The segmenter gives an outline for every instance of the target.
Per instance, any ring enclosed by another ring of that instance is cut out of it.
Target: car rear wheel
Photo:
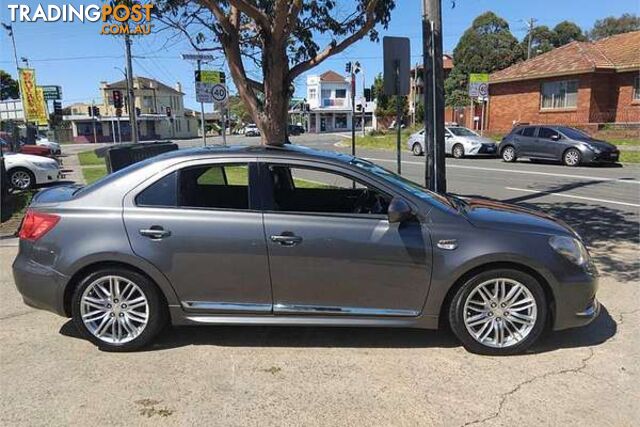
[[[14,189],[23,190],[27,190],[32,189],[35,185],[35,177],[32,172],[27,169],[23,168],[16,168],[9,171],[9,181]]]
[[[566,150],[563,156],[563,162],[566,166],[575,167],[573,166],[578,166],[581,162],[581,155],[580,151],[574,148],[569,148],[571,149]]]
[[[505,355],[521,353],[528,349],[539,337],[544,329],[547,317],[547,304],[544,292],[538,281],[531,276],[518,270],[500,269],[479,273],[466,282],[456,293],[449,308],[449,319],[452,329],[467,350],[476,353],[491,355]]]
[[[420,143],[417,143],[417,142],[413,144],[412,148],[412,152],[414,156],[421,156],[423,153],[422,147],[421,147]]]
[[[512,146],[507,146],[501,151],[503,161],[508,162],[515,162],[517,158],[515,150]]]
[[[86,276],[75,290],[72,303],[72,315],[74,323],[86,338],[103,350],[112,351],[126,351],[138,349],[149,343],[163,328],[167,320],[166,307],[155,284],[139,273],[123,268],[107,268],[92,273]]]
[[[452,151],[452,156],[455,158],[463,158],[465,154],[465,152],[464,148],[461,144],[457,144],[453,146]]]

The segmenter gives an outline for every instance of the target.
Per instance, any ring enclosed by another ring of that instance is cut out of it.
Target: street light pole
[[[135,106],[135,97],[133,85],[133,73],[132,69],[131,46],[131,40],[129,34],[125,34],[125,47],[127,67],[127,87],[129,111],[129,117],[131,132],[131,143],[138,143],[138,133],[137,120]]]

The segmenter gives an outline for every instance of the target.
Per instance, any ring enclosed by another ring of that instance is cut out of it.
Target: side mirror
[[[451,135],[446,133],[445,134],[445,138],[447,139],[451,138]]]
[[[556,134],[553,134],[551,137],[552,140],[557,141],[560,139],[560,135]]]
[[[405,200],[399,197],[394,197],[390,203],[388,209],[388,219],[389,223],[400,223],[408,220],[413,217],[413,212],[411,208]]]

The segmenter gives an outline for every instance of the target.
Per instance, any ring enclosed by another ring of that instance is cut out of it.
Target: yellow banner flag
[[[36,122],[39,124],[46,124],[47,120],[46,106],[44,102],[44,98],[41,88],[39,92],[36,83],[35,70],[26,68],[21,68],[19,71],[20,86],[25,120],[29,122]]]
[[[43,88],[38,86],[36,90],[37,94],[37,102],[38,108],[37,117],[36,121],[38,125],[45,126],[48,124],[48,111],[46,102],[44,96],[44,92]]]

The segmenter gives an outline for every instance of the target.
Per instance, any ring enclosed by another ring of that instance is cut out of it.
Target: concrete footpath
[[[466,352],[448,332],[390,329],[238,327],[209,327],[175,328],[164,333],[152,347],[142,352],[123,354],[104,353],[79,337],[73,325],[66,319],[27,307],[19,298],[9,268],[18,248],[9,240],[0,245],[0,425],[8,425],[338,425],[440,425],[444,426],[495,425],[573,425],[628,426],[640,424],[640,378],[639,281],[621,281],[611,276],[602,277],[599,297],[605,308],[601,316],[589,327],[549,334],[529,355],[502,358],[477,356]]]

